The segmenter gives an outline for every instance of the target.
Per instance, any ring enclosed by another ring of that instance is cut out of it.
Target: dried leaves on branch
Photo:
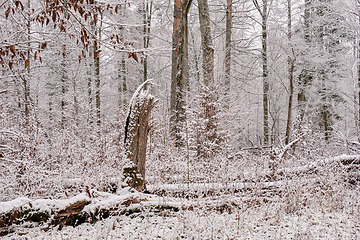
[[[130,4],[125,2],[100,3],[93,0],[74,0],[70,1],[56,0],[46,0],[45,4],[30,6],[25,6],[19,1],[6,1],[0,5],[0,13],[4,12],[6,24],[18,26],[16,28],[25,29],[22,34],[26,37],[18,37],[15,35],[4,36],[4,40],[0,42],[0,64],[4,67],[7,65],[11,71],[15,63],[22,64],[27,68],[30,62],[30,57],[35,60],[42,62],[42,58],[38,55],[47,47],[47,43],[53,41],[44,34],[31,39],[33,29],[41,28],[41,32],[49,31],[53,32],[52,28],[66,35],[76,43],[83,46],[79,56],[79,62],[90,50],[90,46],[98,42],[102,42],[103,46],[120,51],[124,51],[129,52],[129,57],[137,61],[142,60],[143,52],[135,50],[131,41],[124,41],[117,31],[113,32],[108,41],[100,39],[93,31],[100,23],[100,17],[104,15],[114,15],[119,13],[119,8],[124,7]],[[95,53],[98,56],[101,50]]]

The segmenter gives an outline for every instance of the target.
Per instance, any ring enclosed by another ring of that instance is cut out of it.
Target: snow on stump
[[[155,107],[156,101],[154,97],[149,93],[148,86],[152,83],[148,80],[138,87],[134,94],[130,102],[130,107],[125,128],[125,137],[124,141],[126,150],[125,157],[127,162],[123,170],[123,182],[132,187],[138,190],[145,190],[145,164],[146,156],[147,138],[150,128],[149,123],[152,109]]]

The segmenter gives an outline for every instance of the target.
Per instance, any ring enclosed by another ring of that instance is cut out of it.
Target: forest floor
[[[25,223],[12,228],[12,233],[0,238],[3,239],[360,239],[360,217],[359,204],[345,203],[340,207],[338,202],[320,201],[313,199],[307,199],[307,194],[297,195],[297,199],[287,199],[283,196],[276,195],[268,197],[258,196],[252,192],[249,197],[244,194],[221,194],[217,196],[206,196],[188,199],[165,196],[161,197],[147,194],[141,194],[142,199],[150,198],[151,200],[133,204],[125,208],[130,209],[141,209],[136,211],[128,211],[124,214],[116,214],[92,224],[84,223],[78,226],[64,226],[60,231],[59,226],[50,226],[43,224]],[[152,206],[169,206],[155,210]]]
[[[360,155],[343,155],[338,157],[305,164],[300,167],[282,168],[273,176],[267,171],[262,170],[263,174],[246,174],[240,179],[231,182],[162,184],[153,182],[147,186],[148,193],[140,193],[128,188],[120,190],[115,194],[88,189],[83,192],[64,199],[31,199],[20,197],[11,201],[0,202],[0,232],[7,232],[0,239],[143,239],[300,239],[347,239],[351,240],[360,239],[360,186],[359,163]],[[51,212],[51,216],[41,223],[20,219],[19,212],[29,209],[36,211],[43,210]],[[61,217],[71,218],[80,212],[87,213],[87,218],[81,225],[63,221]],[[79,211],[67,207],[83,201],[87,203]]]

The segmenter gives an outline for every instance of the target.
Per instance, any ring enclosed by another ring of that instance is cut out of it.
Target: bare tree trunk
[[[99,27],[96,26],[97,24],[95,23],[95,36],[99,39],[94,39],[94,57],[95,77],[95,97],[96,117],[96,121],[98,128],[98,134],[100,134],[101,118],[101,93],[100,89],[101,85],[100,72],[100,44],[99,40],[101,39],[102,24],[101,21]],[[102,19],[102,14],[101,17]]]
[[[299,77],[299,88],[298,97],[297,97],[299,113],[298,112],[299,118],[299,125],[303,122],[305,114],[306,102],[307,102],[306,91],[307,88],[310,83],[311,78],[310,71],[308,64],[305,64],[305,69],[303,69]],[[305,0],[304,19],[304,29],[305,35],[304,37],[308,48],[309,47],[310,47],[311,40],[310,31],[310,13],[311,1],[313,0]],[[297,127],[300,128],[300,126]]]
[[[288,54],[288,69],[289,77],[288,75],[289,81],[289,91],[288,110],[286,132],[285,145],[289,144],[290,140],[291,131],[292,125],[292,108],[294,89],[293,75],[294,71],[294,59],[292,59],[291,54],[293,52],[293,48],[291,47],[291,53]],[[291,0],[287,0],[288,16],[288,37],[289,45],[291,46],[292,34],[292,17]]]
[[[88,77],[87,82],[87,89],[88,99],[89,111],[88,118],[87,120],[90,125],[93,123],[93,91],[92,87],[93,83],[93,59],[92,61],[93,55],[93,51],[89,51],[89,61],[87,61],[88,66],[87,69],[88,69],[87,73]]]
[[[186,114],[185,110],[186,106],[186,87],[188,76],[188,14],[192,1],[193,0],[175,0],[174,9],[173,39],[172,66],[172,80],[171,85],[170,108],[170,133],[175,142],[175,147],[180,147],[184,146],[185,142],[183,138],[184,129],[186,118]]]
[[[144,49],[147,49],[149,46],[150,37],[151,23],[152,0],[144,0],[143,5],[143,35],[144,33],[143,39]],[[147,80],[148,76],[148,60],[146,52],[144,57],[143,64],[143,72],[144,82]]]
[[[269,90],[268,69],[267,47],[267,0],[263,0],[263,4],[262,25],[262,49],[263,71],[263,95],[264,127],[264,143],[266,146],[269,142],[269,121],[268,123],[269,115],[269,100],[268,102]]]
[[[358,107],[357,122],[356,124],[358,128],[358,141],[360,141],[360,106],[360,36],[358,36],[357,42],[358,40],[357,53],[357,61],[358,79],[358,95],[357,93],[358,101]],[[360,9],[359,4],[358,6],[359,20],[358,25],[358,29],[360,29]],[[358,4],[360,3],[360,1],[358,0]]]
[[[127,182],[130,186],[139,190],[145,189],[145,163],[146,157],[147,137],[150,130],[149,122],[150,120],[151,112],[154,107],[156,103],[155,98],[149,94],[149,90],[145,90],[146,86],[149,82],[147,81],[142,84],[133,95],[132,100],[130,104],[130,109],[125,128],[125,137],[126,159],[130,160],[134,165],[134,167],[128,167],[124,169],[124,174],[127,178]],[[136,175],[141,174],[141,179]]]
[[[127,82],[126,73],[127,75],[126,68],[126,61],[124,56],[122,54],[121,58],[122,59],[118,61],[118,77],[117,75],[118,81],[118,108],[121,113],[121,111],[125,111],[126,107],[127,87]]]
[[[267,145],[269,144],[269,90],[268,67],[267,44],[267,29],[268,7],[268,0],[262,0],[262,9],[258,2],[258,0],[253,0],[253,3],[260,15],[262,20],[261,24],[262,30],[262,64],[263,92],[263,118],[264,144]]]
[[[120,56],[121,59],[119,59],[118,64],[118,107],[120,112],[125,112],[127,107],[127,77],[126,62],[125,58],[124,53],[121,53]],[[120,6],[120,13],[121,17],[126,18],[126,4],[124,7]],[[119,26],[120,36],[120,41],[124,41],[123,37],[124,33],[124,28],[123,26]]]
[[[226,21],[226,32],[225,53],[225,102],[225,108],[228,109],[230,105],[230,98],[231,76],[231,47],[232,27],[232,0],[227,0]]]
[[[209,142],[207,141],[213,142],[217,137],[216,111],[217,113],[216,105],[214,104],[217,99],[215,88],[214,77],[214,49],[212,41],[209,9],[207,0],[198,0],[199,17],[201,37],[202,57],[203,81],[205,89],[203,89],[204,98],[205,104],[201,106],[204,110],[205,114],[205,126],[206,132],[204,141]],[[206,157],[210,156],[208,152],[202,152],[202,156]],[[197,144],[200,146],[205,143],[202,143]],[[199,148],[203,150],[202,146]]]
[[[31,4],[30,0],[28,0],[27,3],[27,21],[26,25],[27,29],[28,50],[27,59],[25,60],[29,64],[24,64],[27,65],[27,72],[28,76],[24,76],[22,77],[24,89],[24,110],[25,116],[28,120],[30,113],[30,82],[29,82],[31,71],[30,61],[31,57],[30,49],[31,47]]]
[[[75,115],[74,118],[77,129],[79,126],[79,102],[77,94],[77,81],[73,78],[72,84],[73,90],[73,95],[74,109],[74,113]]]
[[[198,0],[199,16],[200,26],[202,51],[203,61],[202,63],[204,84],[212,90],[213,90],[214,86],[214,49],[212,41],[210,23],[209,9],[208,5],[207,0]]]
[[[64,129],[66,124],[66,112],[65,108],[66,104],[66,97],[65,95],[67,91],[68,78],[67,75],[65,57],[66,59],[66,46],[67,45],[63,44],[62,49],[62,59],[60,64],[61,68],[60,67],[61,75],[61,104],[60,102],[61,108],[61,117],[60,124],[62,129]]]

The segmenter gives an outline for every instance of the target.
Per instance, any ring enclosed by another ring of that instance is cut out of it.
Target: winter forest
[[[360,0],[87,0],[0,0],[0,239],[360,239]]]

